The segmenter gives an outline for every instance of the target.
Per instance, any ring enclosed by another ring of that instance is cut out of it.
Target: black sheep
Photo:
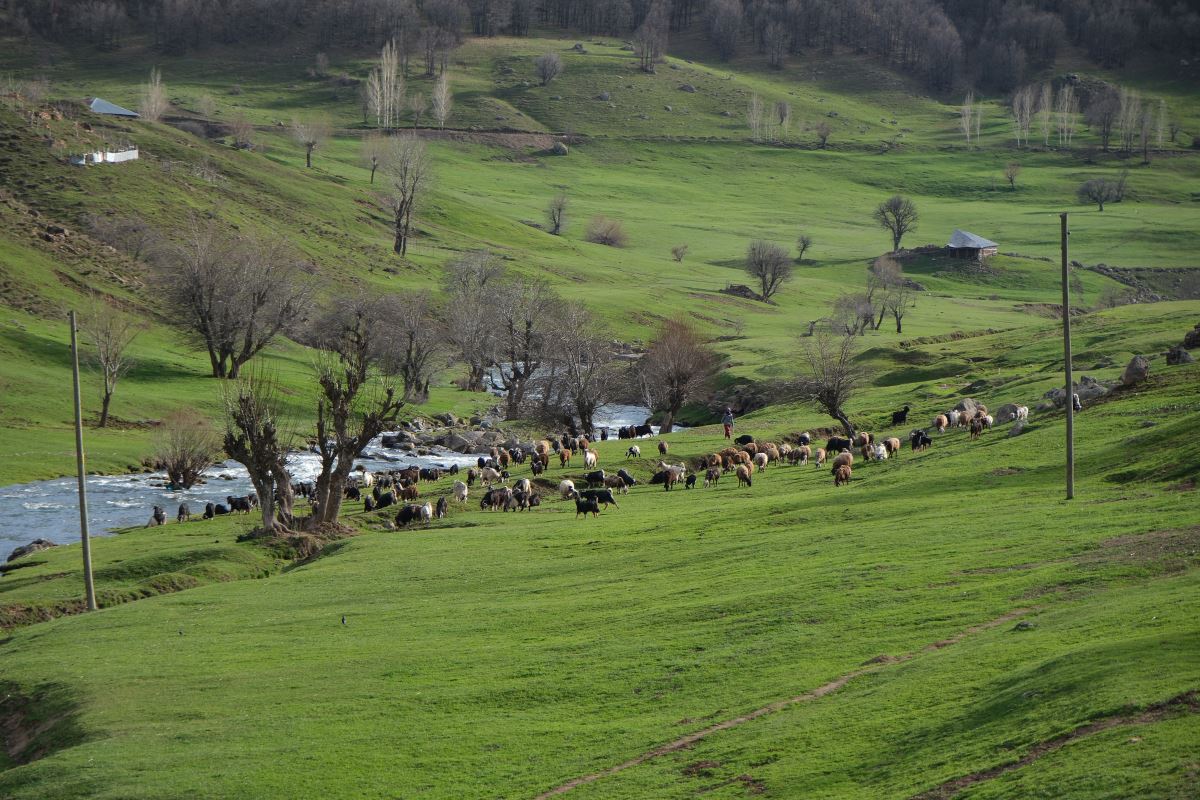
[[[181,503],[178,508],[177,515],[177,522],[181,522],[190,521],[191,514],[189,506],[185,503]]]
[[[591,513],[594,517],[598,515],[599,511],[599,504],[595,499],[583,498],[577,498],[575,502],[577,511],[577,519],[581,513],[586,518],[587,514]]]
[[[905,424],[908,412],[910,411],[910,407],[906,404],[902,410],[892,413],[892,425],[901,425]]]

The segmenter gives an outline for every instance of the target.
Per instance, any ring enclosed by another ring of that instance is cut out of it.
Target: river
[[[172,522],[180,503],[188,503],[194,515],[201,513],[206,502],[224,502],[227,496],[241,496],[253,491],[247,473],[239,463],[228,461],[204,471],[205,482],[185,491],[168,491],[163,473],[139,473],[109,476],[88,476],[87,483],[90,531],[95,535],[107,535],[118,529],[147,524],[154,505],[163,506]],[[17,547],[39,537],[61,544],[79,541],[79,521],[76,482],[73,477],[0,487],[0,561]],[[384,448],[378,438],[367,449],[364,457],[357,461],[373,471],[412,465],[427,466],[474,465],[478,456],[432,448],[433,455],[419,456],[409,450]],[[649,414],[645,407],[612,404],[599,409],[595,419],[597,427],[607,428],[614,438],[617,427],[644,423]],[[307,452],[295,452],[289,459],[289,466],[296,481],[312,480],[320,470],[318,456]]]

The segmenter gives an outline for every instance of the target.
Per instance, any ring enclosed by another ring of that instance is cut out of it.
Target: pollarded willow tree
[[[288,532],[294,526],[292,477],[286,465],[292,437],[282,424],[282,408],[274,381],[261,375],[252,374],[237,381],[224,395],[226,429],[224,436],[224,446],[227,453],[246,468],[259,499],[263,531],[269,533]]]
[[[396,396],[395,386],[378,370],[381,350],[380,338],[387,323],[386,304],[378,298],[363,296],[339,300],[317,318],[310,341],[320,352],[316,364],[318,390],[315,439],[321,467],[317,478],[310,528],[319,529],[337,524],[347,481],[354,464],[371,441],[395,421],[404,401]]]

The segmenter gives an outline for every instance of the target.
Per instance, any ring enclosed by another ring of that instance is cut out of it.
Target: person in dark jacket
[[[724,435],[726,439],[730,439],[732,434],[734,422],[734,417],[731,408],[726,408],[722,421],[724,428]]]

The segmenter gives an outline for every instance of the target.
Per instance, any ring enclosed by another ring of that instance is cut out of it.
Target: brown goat
[[[834,469],[834,483],[835,487],[850,483],[852,472],[850,465],[844,464]]]
[[[737,471],[737,476],[739,487],[743,486],[750,487],[752,486],[752,478],[750,469],[747,465],[743,464],[738,466]]]

